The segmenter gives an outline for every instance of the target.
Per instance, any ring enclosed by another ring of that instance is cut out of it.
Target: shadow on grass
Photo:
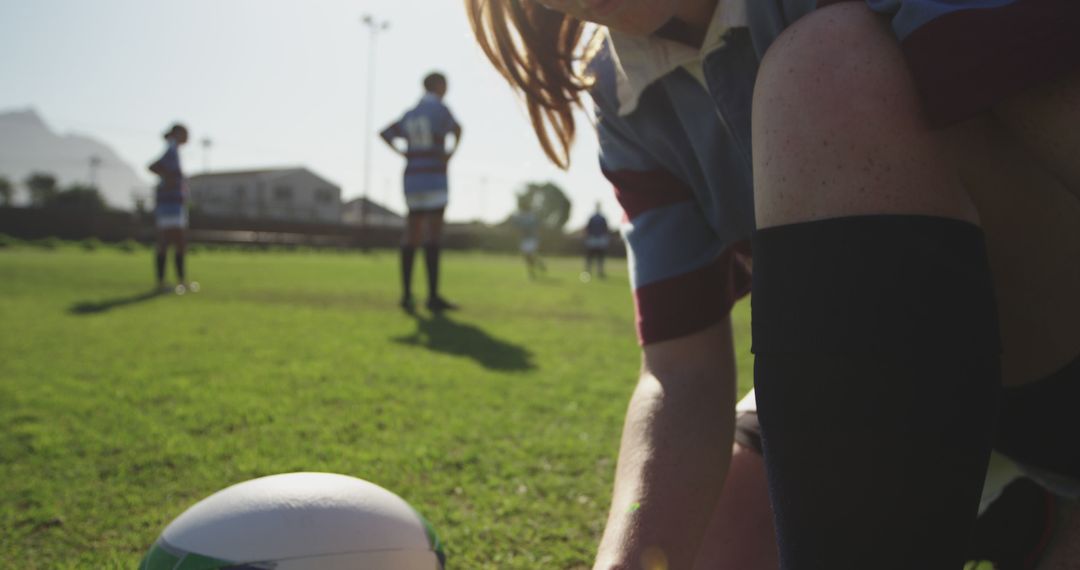
[[[113,309],[148,301],[161,296],[161,293],[155,290],[145,292],[122,297],[95,302],[88,301],[80,302],[74,304],[68,308],[68,313],[78,315],[86,315],[102,313]]]
[[[486,368],[493,370],[508,371],[522,371],[536,368],[530,351],[520,346],[505,342],[491,336],[481,329],[475,326],[455,321],[444,314],[437,313],[427,318],[419,314],[414,314],[417,324],[417,331],[411,335],[393,338],[396,343],[426,348],[432,351],[471,358]]]

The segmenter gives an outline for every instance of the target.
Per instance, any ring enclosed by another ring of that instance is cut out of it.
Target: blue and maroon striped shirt
[[[460,127],[447,106],[435,95],[427,93],[414,108],[405,113],[403,117],[382,131],[379,136],[392,144],[395,139],[405,139],[407,147],[406,154],[407,162],[404,174],[404,193],[448,190],[446,137]]]
[[[155,192],[155,211],[158,216],[173,217],[182,215],[187,199],[187,190],[180,159],[178,146],[175,141],[169,140],[166,151],[156,163],[165,171],[166,176],[162,176]]]

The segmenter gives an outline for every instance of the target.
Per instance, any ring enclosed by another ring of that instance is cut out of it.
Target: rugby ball
[[[139,570],[444,570],[445,558],[441,544],[428,522],[401,497],[373,483],[344,475],[325,473],[289,473],[259,478],[234,485],[218,492],[193,505],[168,525],[143,559]]]

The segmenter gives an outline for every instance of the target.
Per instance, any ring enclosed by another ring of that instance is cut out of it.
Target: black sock
[[[175,268],[179,282],[184,283],[186,282],[185,275],[185,253],[176,252],[174,255],[174,262]]]
[[[1021,478],[1010,483],[978,519],[968,557],[972,561],[992,561],[996,570],[1024,570],[1032,568],[1044,553],[1054,530],[1057,504],[1052,494],[1028,478]]]
[[[782,569],[855,568],[954,570],[962,567],[977,510],[996,421],[1000,380],[999,341],[995,303],[981,230],[970,224],[948,219],[919,216],[861,216],[761,229],[754,237],[753,334],[757,396]]]
[[[157,281],[161,284],[164,280],[165,275],[166,259],[166,252],[157,252],[155,259],[155,265]]]
[[[428,283],[429,299],[433,299],[438,298],[438,291],[439,269],[440,247],[436,244],[428,244],[424,246]]]
[[[400,249],[401,269],[401,273],[403,298],[408,298],[412,295],[411,290],[412,274],[415,252],[415,247],[404,245]]]

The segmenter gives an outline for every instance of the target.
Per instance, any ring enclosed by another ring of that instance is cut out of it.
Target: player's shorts
[[[448,192],[445,188],[440,190],[431,190],[407,192],[405,195],[406,204],[410,213],[431,212],[444,209],[448,203]]]
[[[924,102],[924,107],[932,124],[939,127],[950,125],[989,109],[1003,100],[1028,88],[1053,79],[1080,67],[1080,1],[1070,0],[865,0],[869,7],[889,18],[893,30],[899,41]],[[848,0],[818,0],[818,7]]]
[[[182,207],[178,208],[164,207],[158,207],[155,212],[155,225],[157,229],[186,229],[188,226],[188,218],[186,209]]]
[[[539,239],[535,237],[530,237],[526,238],[523,238],[520,244],[520,251],[524,254],[533,254],[537,252],[539,248]]]
[[[608,248],[610,243],[610,237],[606,235],[602,235],[598,236],[587,236],[584,241],[585,248],[589,250],[604,250]]]

